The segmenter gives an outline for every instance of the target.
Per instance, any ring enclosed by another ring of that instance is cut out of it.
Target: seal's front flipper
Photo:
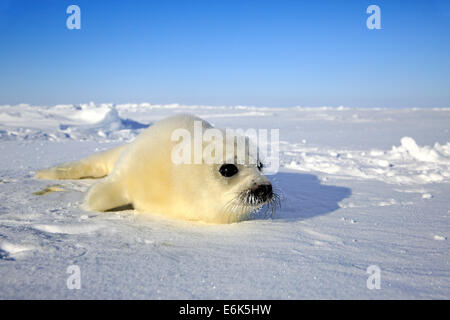
[[[125,193],[119,181],[111,178],[106,178],[106,179],[95,184],[90,188],[86,197],[84,205],[85,209],[93,211],[115,211],[120,208],[124,208],[131,209],[132,206],[127,198]]]

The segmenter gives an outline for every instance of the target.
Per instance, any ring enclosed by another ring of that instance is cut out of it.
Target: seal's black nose
[[[271,198],[273,194],[272,185],[270,184],[262,184],[264,185],[259,185],[254,191],[255,196],[265,201]]]

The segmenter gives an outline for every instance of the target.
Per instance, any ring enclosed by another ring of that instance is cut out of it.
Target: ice
[[[372,150],[368,152],[362,152],[358,150],[338,150],[334,151],[317,149],[312,152],[306,147],[302,149],[298,144],[282,146],[286,150],[292,150],[296,148],[297,152],[302,153],[297,156],[289,151],[285,151],[286,158],[293,159],[285,167],[292,169],[309,172],[321,172],[338,176],[345,179],[371,179],[378,180],[393,184],[419,184],[431,182],[448,182],[450,177],[450,156],[446,151],[450,147],[449,143],[442,146],[437,142],[434,147],[427,146],[419,147],[411,137],[403,137],[400,142],[400,146],[393,146],[391,150]]]
[[[75,140],[130,141],[143,129],[149,126],[149,123],[144,123],[126,118],[121,117],[116,105],[110,104],[102,104],[98,106],[92,103],[89,104],[75,105],[59,105],[52,107],[35,107],[27,105],[21,106],[0,106],[0,139],[5,140],[40,140],[59,141],[68,139]],[[3,129],[2,123],[8,123],[7,128]]]
[[[344,107],[299,107],[271,108],[248,106],[187,106],[179,104],[166,105],[146,103],[112,104],[87,103],[76,105],[39,106],[30,105],[0,106],[0,298],[61,299],[99,298],[120,299],[368,299],[450,299],[450,245],[448,240],[450,227],[450,156],[449,109],[360,109]],[[74,160],[131,141],[147,126],[167,116],[182,112],[194,113],[219,127],[280,129],[280,171],[270,178],[282,198],[282,206],[271,220],[256,215],[253,220],[227,225],[212,225],[136,213],[132,210],[103,213],[85,211],[81,207],[86,192],[94,180],[62,181],[46,181],[33,179],[35,171],[63,162]],[[367,289],[367,268],[376,264],[381,270],[381,290]],[[81,290],[67,288],[67,267],[78,265],[81,273]]]

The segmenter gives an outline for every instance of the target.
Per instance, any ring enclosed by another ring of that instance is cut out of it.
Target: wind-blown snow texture
[[[450,298],[450,246],[448,241],[450,226],[450,132],[450,109],[407,109],[289,108],[219,107],[138,104],[115,105],[91,105],[45,107],[24,105],[0,106],[0,298],[79,298],[222,299],[239,298],[245,299],[386,298]],[[211,225],[166,219],[156,215],[139,215],[132,211],[101,213],[83,211],[79,206],[92,180],[70,181],[46,181],[32,179],[35,171],[61,162],[74,160],[131,140],[146,126],[164,117],[180,112],[192,112],[220,127],[280,129],[280,172],[270,178],[284,196],[282,207],[273,219],[258,219],[230,225]],[[69,290],[66,284],[69,265],[78,265],[81,271],[81,290]],[[381,289],[369,290],[366,284],[370,264],[381,268]]]

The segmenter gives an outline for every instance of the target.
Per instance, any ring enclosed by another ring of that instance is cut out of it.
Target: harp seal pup
[[[276,202],[277,198],[268,179],[262,173],[262,165],[259,160],[251,161],[247,147],[244,163],[240,164],[236,160],[236,151],[231,159],[226,159],[226,151],[218,163],[207,163],[202,152],[201,163],[174,163],[172,155],[173,148],[180,143],[172,138],[173,131],[181,128],[187,130],[193,140],[195,122],[199,121],[203,130],[213,127],[207,122],[193,115],[183,114],[163,119],[143,131],[130,143],[88,157],[76,162],[65,163],[55,167],[37,172],[35,177],[41,179],[66,179],[103,178],[91,186],[87,193],[83,207],[92,211],[107,211],[131,205],[136,211],[144,213],[157,213],[171,217],[215,223],[230,223],[248,219],[251,214],[267,204],[269,209]],[[201,141],[204,151],[212,142]],[[227,144],[224,133],[223,146]]]

